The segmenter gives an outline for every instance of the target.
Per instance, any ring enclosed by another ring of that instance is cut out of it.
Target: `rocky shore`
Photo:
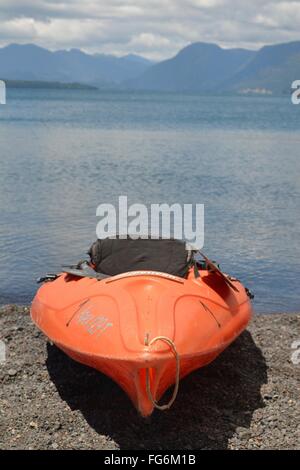
[[[249,328],[212,364],[181,381],[178,398],[169,412],[155,412],[149,421],[140,418],[123,391],[107,377],[93,370],[75,363],[47,341],[30,321],[29,307],[5,306],[0,309],[0,449],[145,449],[158,450],[187,449],[300,449],[300,367],[296,341],[300,339],[300,314],[262,315],[255,317]]]

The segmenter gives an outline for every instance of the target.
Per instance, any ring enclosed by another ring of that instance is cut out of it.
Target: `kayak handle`
[[[157,341],[161,341],[167,343],[170,347],[175,357],[176,361],[176,377],[175,386],[172,397],[168,403],[164,405],[159,405],[153,397],[151,390],[150,383],[150,379],[149,368],[146,369],[146,389],[148,397],[154,407],[154,408],[158,409],[162,411],[166,410],[170,408],[174,402],[177,396],[179,387],[180,375],[180,358],[174,343],[171,339],[165,336],[157,336],[151,340],[148,345],[148,337],[146,340],[146,346],[150,347],[152,345]]]

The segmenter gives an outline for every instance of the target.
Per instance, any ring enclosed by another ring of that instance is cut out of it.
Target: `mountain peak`
[[[12,51],[13,50],[23,50],[40,51],[51,52],[46,49],[40,46],[36,45],[32,43],[19,44],[17,43],[12,43],[2,48],[4,49]]]
[[[178,52],[176,56],[175,57],[188,54],[198,54],[202,52],[214,52],[222,50],[220,46],[216,44],[203,42],[195,42],[197,43],[192,43],[186,46]]]
[[[142,56],[135,54],[131,53],[121,57],[122,59],[138,63],[145,64],[153,64],[154,62]]]

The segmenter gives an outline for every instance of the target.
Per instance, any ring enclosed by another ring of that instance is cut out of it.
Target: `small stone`
[[[273,396],[270,394],[264,394],[263,398],[266,400],[272,400]]]
[[[58,450],[58,446],[59,447],[57,443],[53,442],[55,443],[52,443],[51,447],[56,450],[57,448]]]
[[[53,427],[53,430],[56,431],[60,430],[62,427],[61,423],[58,421],[56,421]]]
[[[8,371],[8,375],[12,377],[16,375],[17,374],[17,370],[16,370],[12,368],[13,369],[9,369]]]
[[[36,422],[32,421],[31,421],[29,425],[31,428],[37,429],[38,428],[38,424]]]
[[[238,427],[236,431],[237,431],[238,435],[243,439],[249,439],[251,436],[251,431],[249,429],[241,427]]]

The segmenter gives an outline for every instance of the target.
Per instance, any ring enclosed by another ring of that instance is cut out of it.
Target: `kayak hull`
[[[236,291],[232,290],[217,274],[203,271],[199,280],[190,272],[188,279],[183,279],[161,273],[129,273],[100,281],[92,279],[70,277],[64,274],[54,281],[43,285],[39,290],[33,301],[31,309],[32,320],[47,337],[70,357],[76,361],[94,368],[114,380],[127,394],[142,416],[146,417],[151,414],[166,390],[189,373],[210,363],[245,329],[251,317],[252,308],[244,287],[235,280]],[[161,337],[169,339],[170,345],[160,339]]]

